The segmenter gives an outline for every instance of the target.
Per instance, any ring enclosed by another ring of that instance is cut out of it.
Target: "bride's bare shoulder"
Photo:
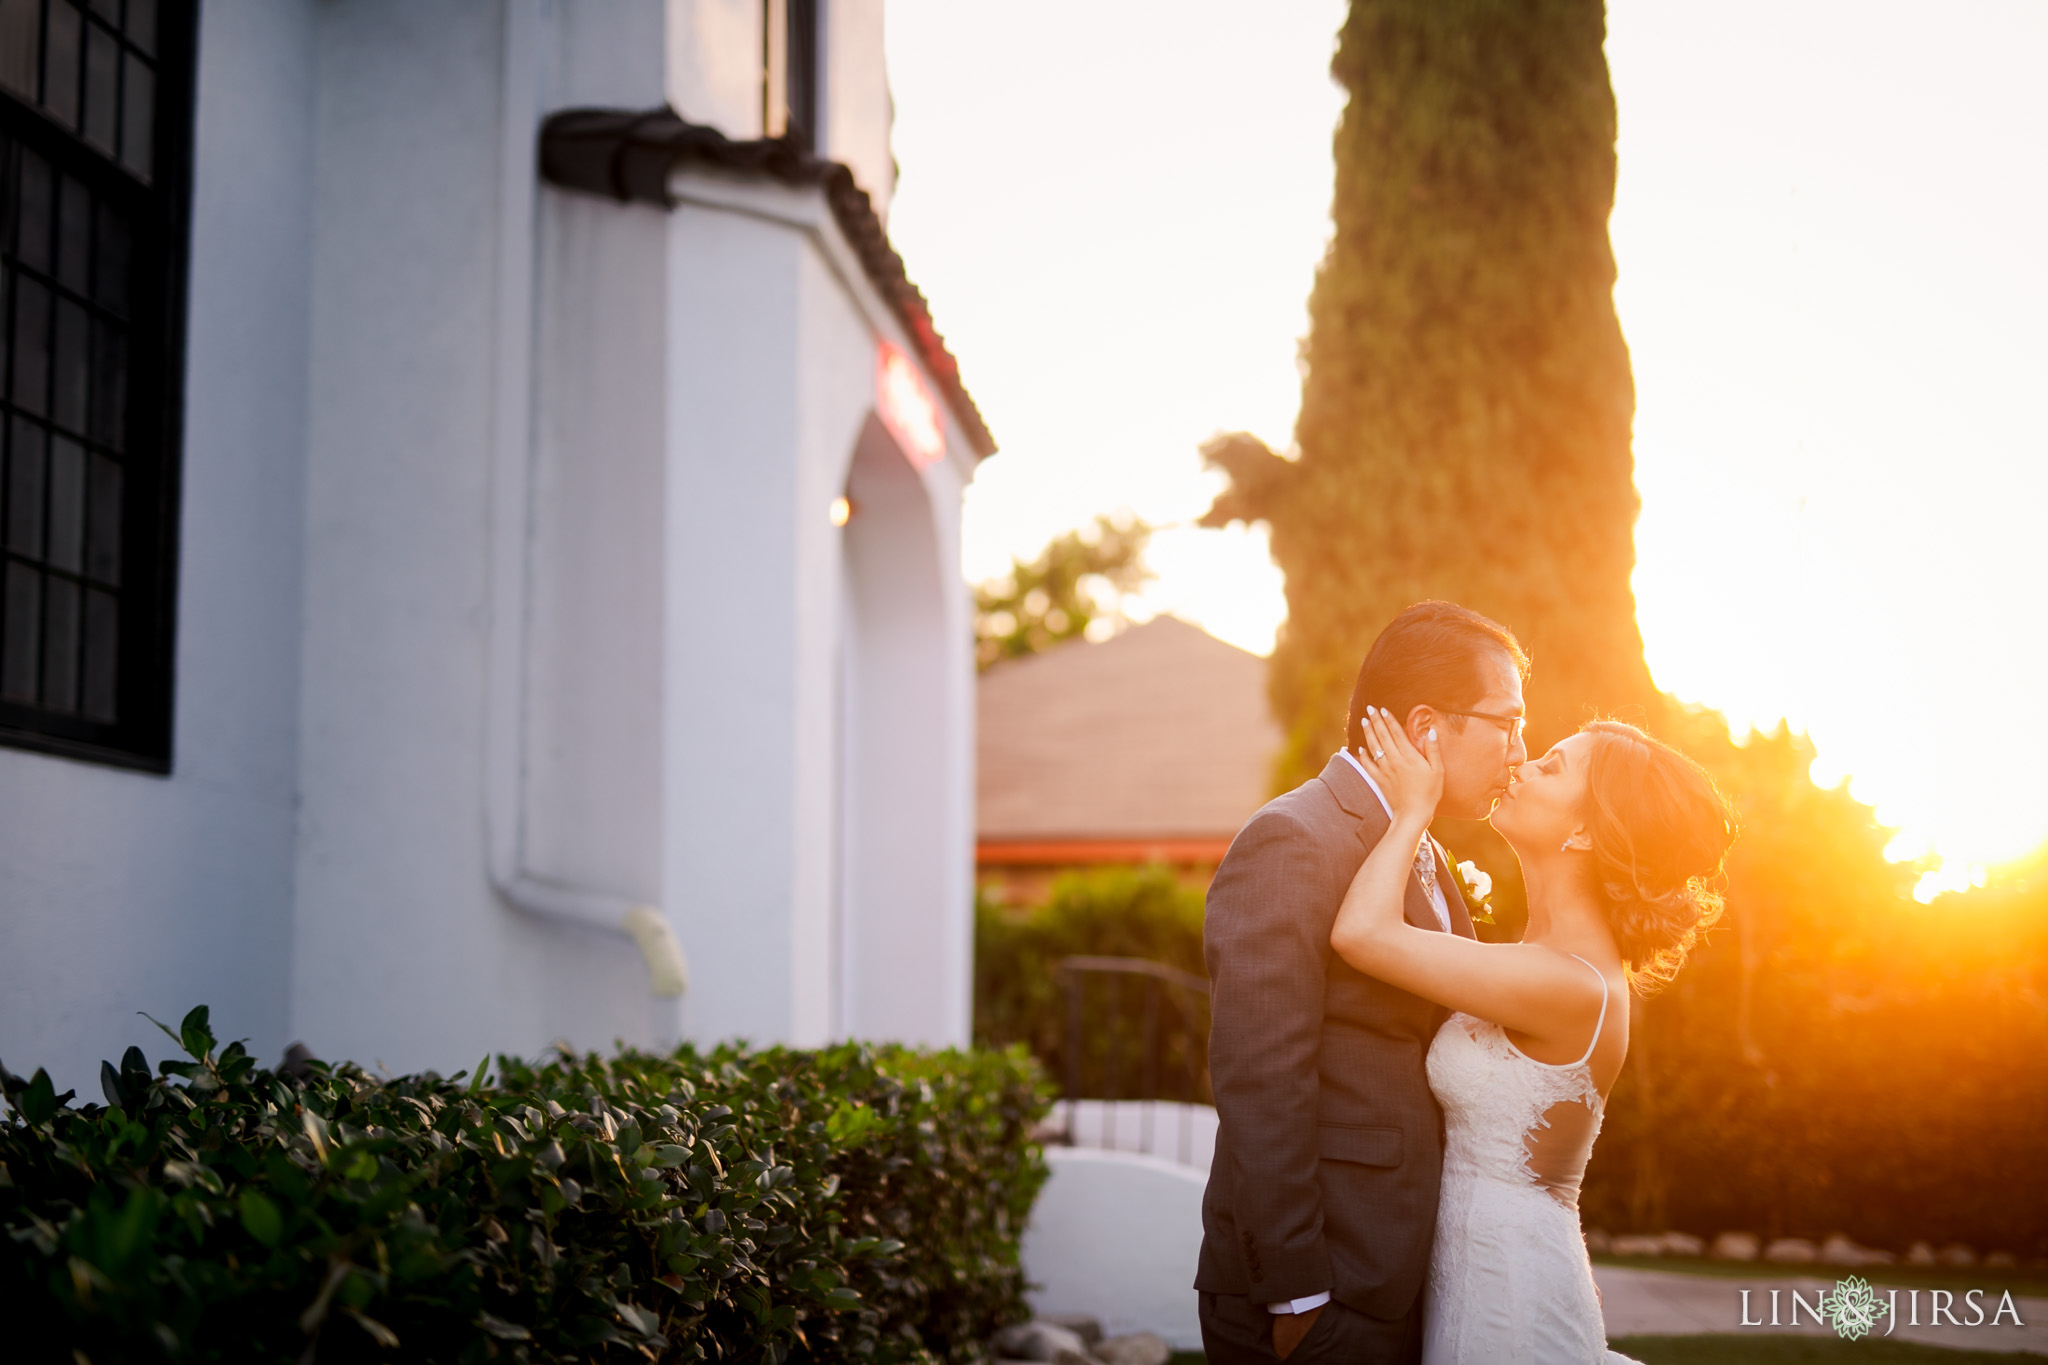
[[[1532,1059],[1548,1065],[1571,1065],[1590,1053],[1597,1079],[1608,1072],[1608,1083],[1600,1086],[1604,1094],[1625,1055],[1628,1032],[1628,985],[1618,960],[1605,969],[1577,955],[1545,944],[1525,944],[1525,964],[1543,977],[1541,1014],[1525,1021],[1531,1027],[1502,1029],[1512,1044]]]

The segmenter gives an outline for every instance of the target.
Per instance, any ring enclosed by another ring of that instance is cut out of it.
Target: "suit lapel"
[[[1360,844],[1368,853],[1387,834],[1391,823],[1389,815],[1372,789],[1341,753],[1332,757],[1320,776],[1341,807],[1360,822],[1354,833]],[[1422,929],[1441,931],[1442,927],[1418,876],[1411,870],[1406,885],[1403,905],[1405,921]],[[1455,888],[1449,882],[1439,881],[1446,889],[1447,905]],[[1457,924],[1461,906],[1453,911],[1453,925]],[[1472,936],[1468,919],[1465,934]]]
[[[1432,843],[1438,874],[1439,886],[1443,889],[1453,931],[1463,938],[1476,939],[1476,932],[1455,870],[1450,866],[1447,852],[1432,839]]]

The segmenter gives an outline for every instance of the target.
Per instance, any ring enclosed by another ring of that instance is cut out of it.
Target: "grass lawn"
[[[1612,1338],[1610,1347],[1647,1365],[1909,1365],[2014,1365],[2024,1359],[2039,1359],[2015,1353],[1947,1349],[1918,1344],[1867,1338],[1861,1341],[1777,1334],[1714,1334],[1689,1336],[1645,1336]]]
[[[2048,1296],[2048,1273],[2023,1269],[1953,1269],[1944,1267],[1886,1266],[1843,1267],[1822,1265],[1788,1265],[1760,1261],[1740,1262],[1678,1257],[1622,1257],[1596,1253],[1591,1258],[1595,1264],[1755,1281],[1768,1278],[1806,1277],[1828,1282],[1857,1274],[1873,1285],[1962,1291],[1979,1287],[1994,1295],[2008,1290],[2016,1296]]]

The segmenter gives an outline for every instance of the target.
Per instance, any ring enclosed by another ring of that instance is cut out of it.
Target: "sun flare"
[[[1673,695],[1722,710],[1738,734],[1785,720],[1814,739],[1817,782],[1844,781],[1898,831],[1893,856],[1930,859],[1922,897],[1980,881],[2048,836],[2046,634],[2033,627],[2048,589],[2037,520],[2048,499],[2048,447],[2034,397],[2047,361],[2047,182],[2027,173],[2048,133],[2048,90],[2032,69],[2048,42],[2048,9],[2010,4],[1930,27],[1901,5],[1846,23],[1839,5],[1738,0],[1707,25],[1683,7],[1614,0],[1607,48],[1620,116],[1616,299],[1637,380],[1637,607],[1652,674]],[[1248,649],[1269,649],[1286,607],[1261,535],[1186,528],[1216,491],[1194,448],[1217,430],[1243,428],[1285,448],[1300,392],[1296,348],[1328,226],[1330,131],[1342,102],[1326,71],[1341,2],[1269,8],[1206,3],[1174,25],[1174,60],[1131,66],[1120,55],[1146,33],[1145,6],[1072,9],[1065,19],[907,0],[892,5],[889,40],[903,178],[889,229],[917,267],[1005,450],[980,471],[966,506],[967,575],[985,579],[1098,513],[1123,506],[1162,526],[1140,612],[1171,610]],[[1100,129],[1139,125],[1171,109],[1176,136],[1150,139],[1142,159]],[[957,62],[957,52],[1002,48],[1016,59],[992,68]],[[1066,23],[1107,26],[1092,45],[1061,44]],[[1060,99],[1044,100],[1036,72],[1066,70]],[[1231,165],[1230,191],[1186,196]]]

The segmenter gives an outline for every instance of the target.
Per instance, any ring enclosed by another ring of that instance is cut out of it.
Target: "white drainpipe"
[[[639,950],[647,966],[657,1044],[670,1047],[681,1039],[680,1000],[689,983],[684,955],[661,909],[612,892],[574,886],[532,874],[523,863],[523,729],[531,508],[531,405],[536,141],[539,125],[539,0],[505,0],[497,299],[495,334],[490,589],[485,772],[488,873],[496,894],[521,912],[628,938]]]

